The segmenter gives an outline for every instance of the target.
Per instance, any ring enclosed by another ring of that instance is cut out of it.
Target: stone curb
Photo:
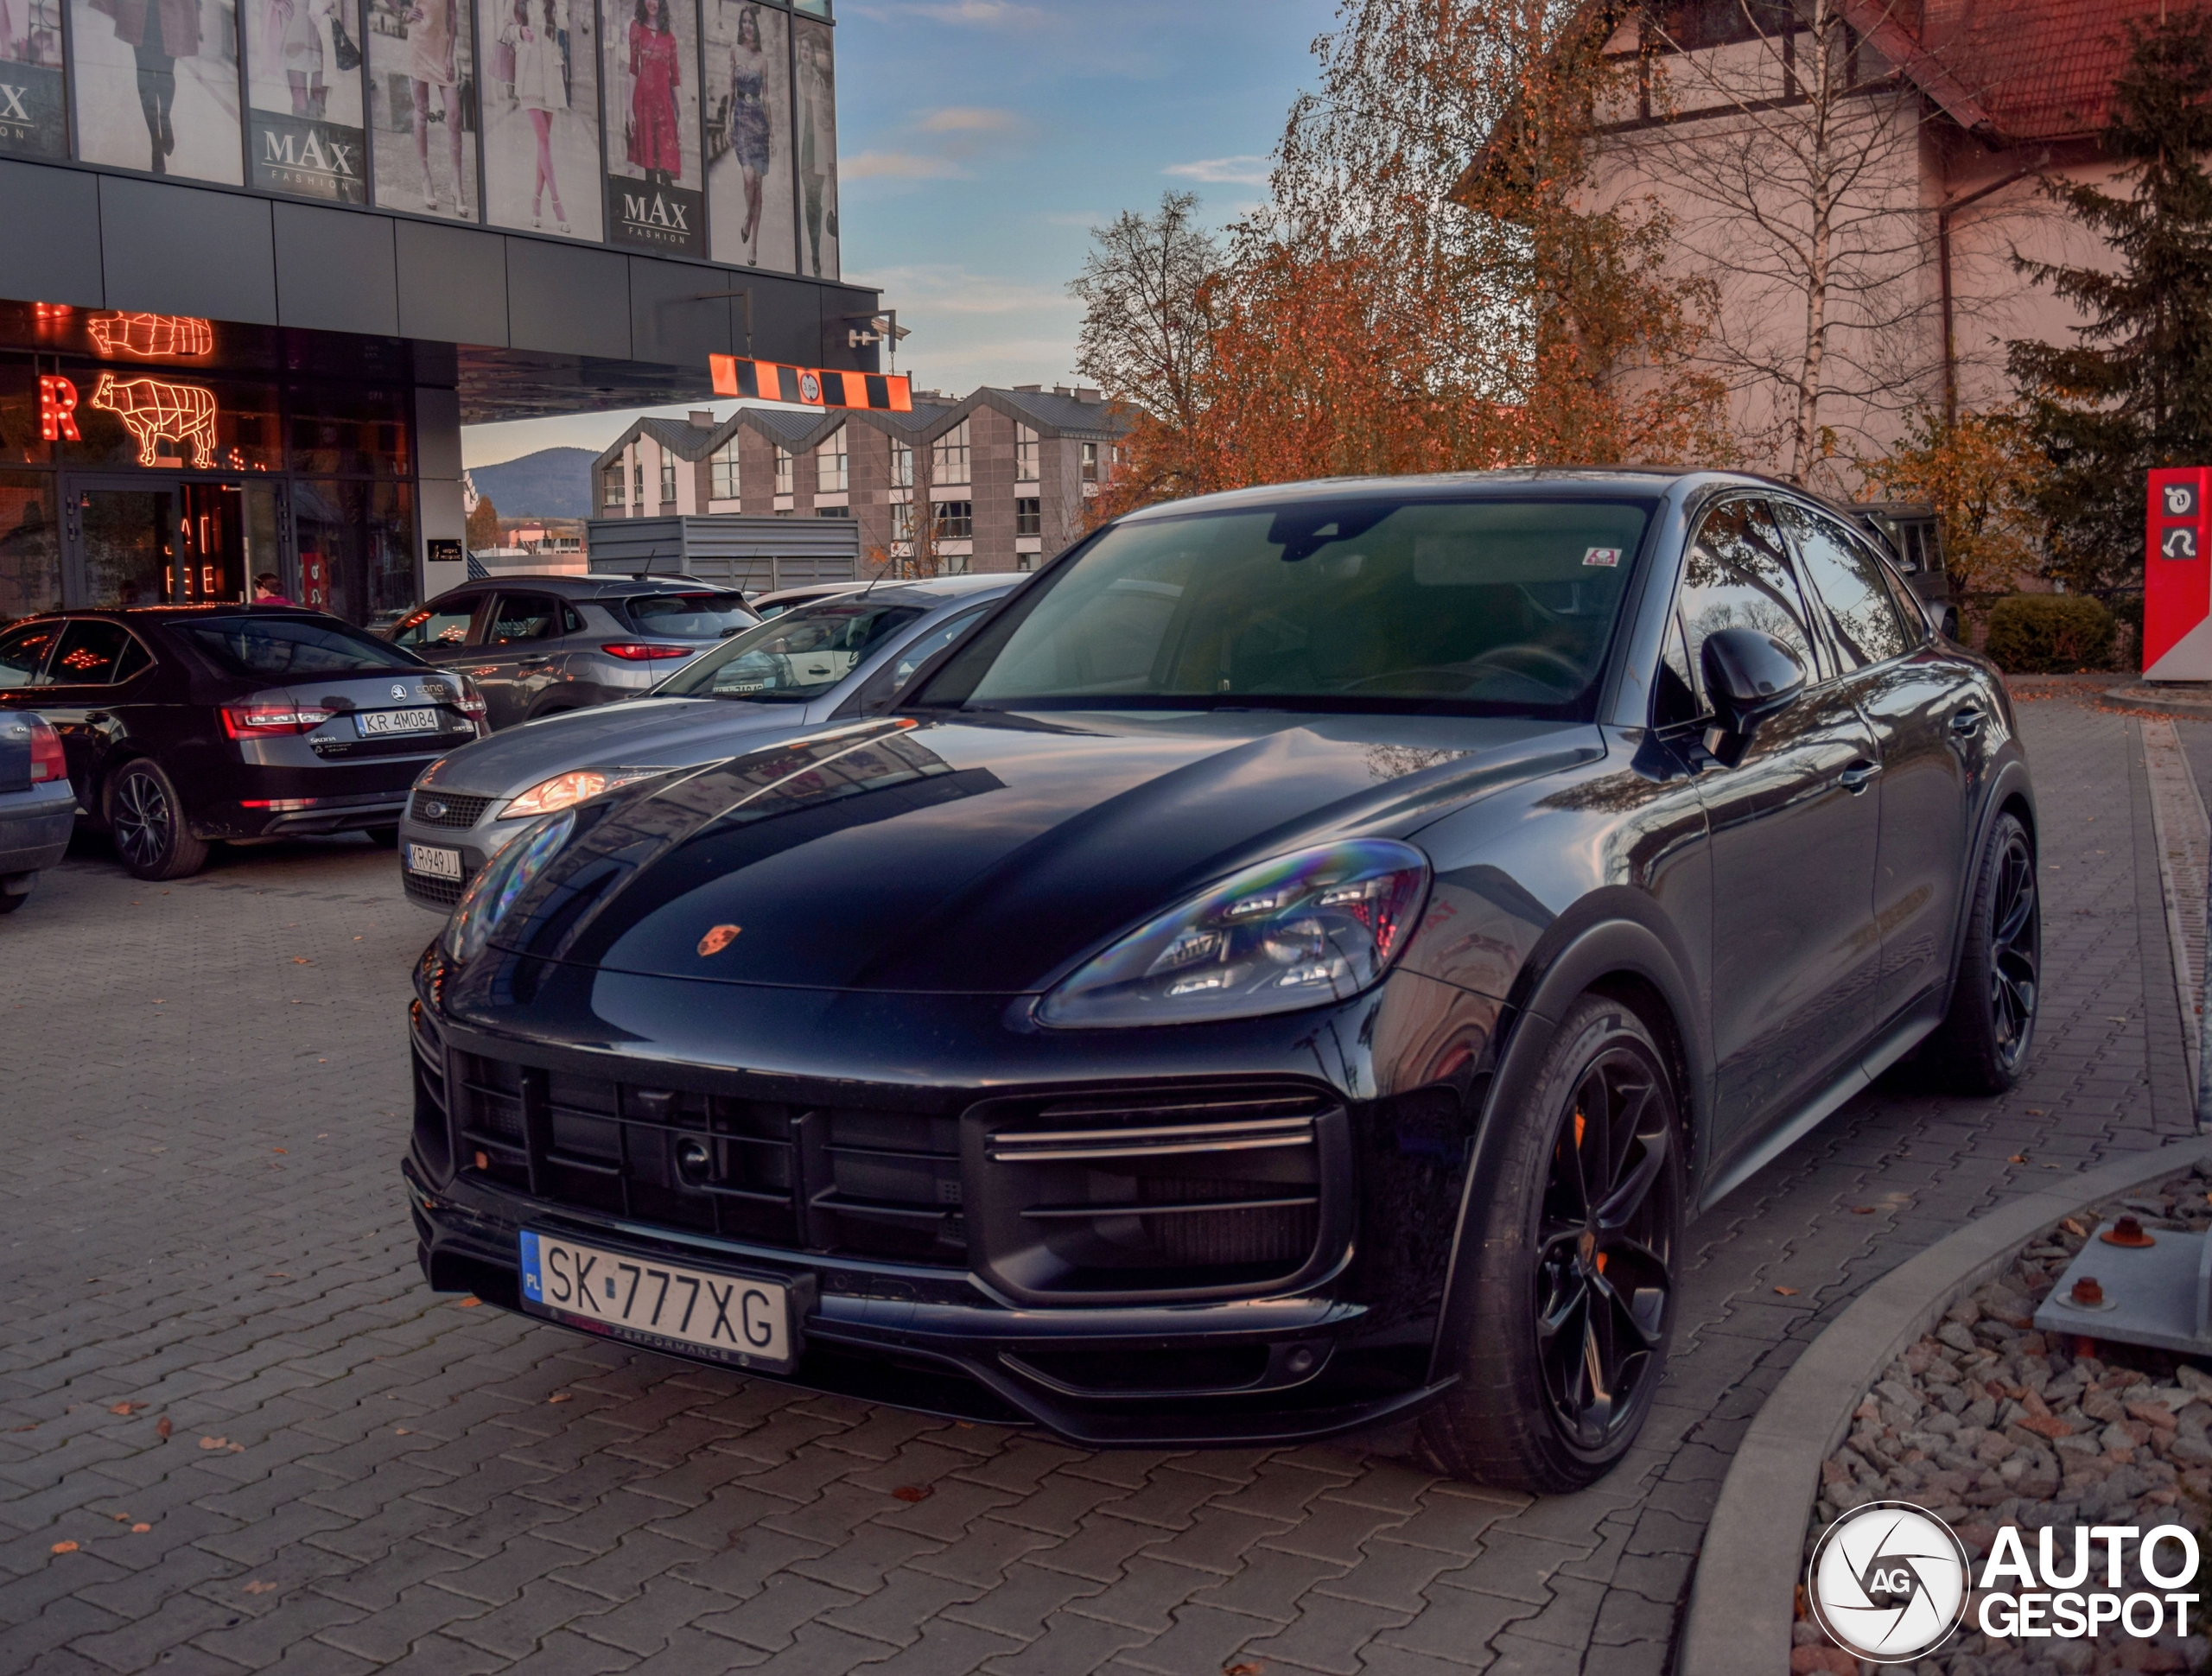
[[[2101,696],[2111,702],[2132,708],[2199,721],[2212,720],[2212,694],[2202,694],[2198,689],[2203,683],[2193,683],[2189,689],[2170,694],[2152,687],[2119,687],[2105,690]]]
[[[1679,1676],[1781,1676],[1789,1669],[1796,1587],[1822,1463],[1847,1433],[1852,1413],[1885,1367],[1925,1332],[1957,1298],[2001,1271],[2031,1235],[2084,1206],[2212,1158],[2212,1138],[2190,1138],[2077,1173],[1979,1217],[1879,1278],[1812,1341],[1763,1406],[1738,1448],[1712,1515],[1699,1559],[1675,1667]]]

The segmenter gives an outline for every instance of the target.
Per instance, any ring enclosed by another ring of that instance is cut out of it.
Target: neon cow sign
[[[102,372],[90,399],[93,407],[117,413],[138,445],[138,464],[150,467],[157,463],[157,443],[165,440],[175,443],[181,451],[189,442],[201,467],[213,467],[218,458],[215,427],[216,403],[213,392],[201,386],[143,378],[118,383],[111,373]]]
[[[149,358],[205,356],[213,351],[212,324],[207,319],[142,313],[110,313],[94,315],[86,321],[86,331],[104,354],[124,354]]]

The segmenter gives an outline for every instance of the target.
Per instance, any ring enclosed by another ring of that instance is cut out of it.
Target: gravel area
[[[1805,1552],[1841,1513],[1871,1501],[1900,1500],[1928,1508],[1951,1525],[1980,1566],[2003,1526],[2017,1526],[2031,1554],[2044,1527],[2062,1532],[2058,1552],[2069,1552],[2075,1526],[2183,1524],[2202,1534],[2212,1522],[2212,1370],[2165,1351],[2038,1332],[2030,1319],[2053,1283],[2102,1222],[2133,1214],[2145,1228],[2205,1232],[2212,1224],[2212,1163],[2068,1217],[2027,1244],[2007,1273],[1955,1303],[1937,1329],[1891,1363],[1857,1409],[1850,1438],[1822,1465],[1822,1487]],[[1967,1627],[1938,1654],[1911,1667],[1912,1676],[2055,1676],[2055,1673],[2194,1672],[2206,1667],[2212,1644],[2201,1634],[2140,1643],[2111,1634],[2094,1641],[1996,1641],[1979,1634],[1972,1608]],[[1805,1616],[1801,1597],[1790,1670],[1859,1676],[1864,1666],[1833,1646]],[[2125,1572],[2131,1588],[2143,1588],[2132,1546]]]

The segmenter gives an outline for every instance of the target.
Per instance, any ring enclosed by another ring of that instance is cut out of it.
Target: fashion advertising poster
[[[478,0],[479,36],[484,46],[485,178],[489,220],[498,225],[554,232],[595,241],[603,238],[596,47],[592,0]]]
[[[603,0],[601,14],[606,59],[607,209],[610,242],[659,251],[705,256],[704,196],[700,146],[696,0]]]
[[[0,154],[60,157],[67,155],[67,138],[62,64],[61,0],[0,0]]]
[[[833,32],[828,25],[795,18],[795,156],[801,215],[799,272],[818,277],[839,277],[837,194]]]
[[[716,262],[791,272],[796,257],[796,223],[791,165],[789,19],[783,11],[752,0],[702,0],[705,33],[703,92],[712,257]]]
[[[235,185],[242,183],[237,15],[234,0],[72,0],[72,56],[80,156],[89,162]]]
[[[371,77],[369,101],[378,203],[386,207],[466,221],[479,219],[475,130],[476,59],[470,0],[369,0],[367,56]]]
[[[350,206],[366,203],[366,166],[359,0],[242,0],[247,27],[249,156],[254,185]]]

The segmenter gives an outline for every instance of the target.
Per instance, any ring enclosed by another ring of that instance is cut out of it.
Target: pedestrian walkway
[[[1382,1676],[1662,1672],[1707,1514],[1741,1430],[1806,1341],[1868,1281],[1977,1212],[2100,1159],[2189,1131],[2193,1121],[2140,721],[2066,691],[2020,706],[2042,801],[2046,993],[2031,1074],[2004,1100],[1931,1098],[1893,1077],[1851,1105],[1693,1227],[1679,1349],[1646,1435],[1620,1470],[1582,1495],[1535,1501],[1442,1482],[1410,1463],[1402,1432],[1306,1449],[1092,1453],[1027,1433],[925,1419],[616,1349],[423,1291],[395,1169],[406,1134],[405,980],[433,922],[400,900],[391,856],[346,842],[231,854],[194,880],[140,886],[94,856],[71,861],[0,932],[12,982],[0,998],[8,1059],[0,1130],[11,1165],[0,1190],[0,1668],[59,1672],[629,1671],[1203,1676],[1236,1670]],[[2212,769],[2212,746],[2178,723],[2190,761]]]

